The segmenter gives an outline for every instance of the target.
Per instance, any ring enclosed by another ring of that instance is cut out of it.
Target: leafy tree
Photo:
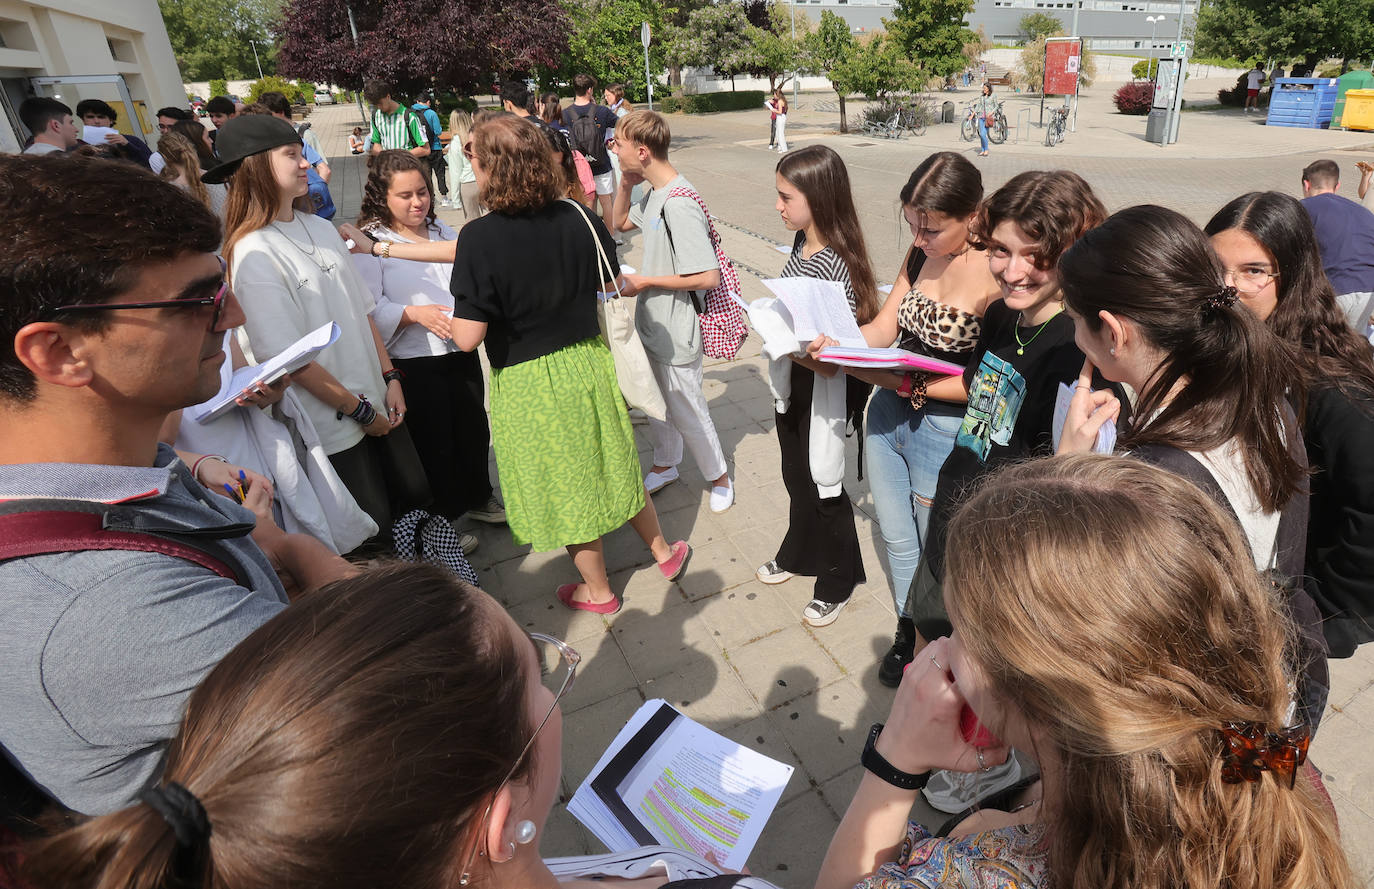
[[[1046,51],[1046,37],[1042,36],[1025,47],[1021,52],[1018,71],[1014,75],[1020,85],[1028,91],[1038,92],[1043,88]],[[1096,74],[1096,63],[1094,54],[1084,49],[1080,58],[1079,79],[1081,87],[1091,86]],[[1062,32],[1050,36],[1065,36]]]
[[[1033,42],[1042,37],[1052,36],[1063,32],[1063,23],[1055,16],[1050,14],[1037,12],[1025,15],[1019,20],[1018,29],[1023,43]]]
[[[897,0],[894,17],[882,19],[887,33],[908,58],[921,70],[927,79],[943,79],[962,70],[968,63],[965,53],[965,46],[977,40],[977,35],[967,27],[966,18],[974,5],[974,0]]]
[[[791,6],[785,7],[775,2],[767,2],[768,23],[766,27],[754,24],[750,4],[745,4],[746,14],[750,16],[751,24],[745,35],[747,47],[741,57],[744,72],[752,76],[768,78],[770,92],[786,83],[802,66],[804,38],[810,30],[810,24],[803,11],[794,12]],[[794,23],[788,19],[795,14],[797,18],[795,24],[801,36],[793,37]]]
[[[568,47],[569,17],[556,0],[379,0],[351,3],[358,34],[356,46],[351,36],[346,0],[284,0],[278,70],[286,75],[358,89],[365,78],[389,78],[404,95],[432,86],[469,94],[488,87],[494,77],[528,73],[537,65],[556,68]]]
[[[807,65],[810,71],[824,75],[830,79],[831,85],[838,95],[841,133],[847,133],[846,95],[848,90],[847,78],[851,72],[849,66],[851,58],[859,49],[847,23],[839,16],[829,10],[823,10],[818,28],[806,37]]]
[[[275,73],[275,22],[279,14],[279,0],[157,0],[182,77],[187,80],[234,79],[258,76],[259,60],[265,74]],[[254,58],[254,42],[258,55],[258,61]]]
[[[671,63],[687,67],[711,67],[718,73],[730,76],[733,91],[735,74],[745,72],[753,58],[749,38],[750,24],[743,6],[730,0],[692,10],[685,26],[670,28],[667,40],[667,58]]]
[[[211,78],[208,84],[209,94],[206,98],[228,94],[228,89],[226,80],[222,78]]]
[[[1249,60],[1301,58],[1313,67],[1325,58],[1341,58],[1345,69],[1352,60],[1369,58],[1374,51],[1374,0],[1291,0],[1282,4],[1249,0],[1213,0],[1200,6],[1196,27],[1197,55],[1232,57]]]
[[[857,43],[854,49],[842,63],[830,72],[831,79],[847,93],[861,93],[871,100],[883,99],[893,92],[912,92],[920,89],[925,79],[920,69],[905,57],[894,41],[881,34],[875,34],[866,41]]]
[[[567,51],[556,70],[557,79],[568,81],[578,72],[594,75],[600,84],[624,83],[631,101],[647,99],[640,29],[644,21],[649,23],[652,35],[649,53],[652,72],[661,71],[665,63],[663,6],[650,0],[565,0],[564,7],[571,24]],[[555,78],[540,77],[542,83]]]

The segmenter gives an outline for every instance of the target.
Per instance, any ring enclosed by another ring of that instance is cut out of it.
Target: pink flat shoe
[[[613,597],[609,602],[599,603],[576,601],[573,596],[579,584],[574,583],[559,586],[556,591],[556,596],[560,602],[570,609],[587,611],[599,614],[613,614],[619,611],[622,605],[619,597]]]
[[[666,579],[671,581],[677,579],[683,571],[691,553],[691,548],[686,541],[679,540],[671,545],[672,554],[668,560],[658,563],[658,567]]]

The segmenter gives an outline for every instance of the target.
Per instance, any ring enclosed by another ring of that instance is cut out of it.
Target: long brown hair
[[[188,138],[176,132],[168,132],[157,141],[157,150],[166,163],[159,177],[169,181],[180,178],[185,181],[188,192],[199,201],[209,207],[210,201],[208,190],[200,178],[202,172],[199,156],[194,146]]]
[[[407,150],[384,150],[368,159],[368,175],[356,224],[361,229],[370,230],[378,226],[393,227],[393,222],[388,204],[388,196],[393,180],[397,174],[410,171],[420,173],[428,189],[427,171],[418,159]],[[435,220],[433,194],[425,222],[431,226]]]
[[[1203,232],[1183,215],[1163,207],[1144,205],[1120,211],[1076,242],[1061,259],[1058,268],[1067,305],[1094,332],[1102,327],[1101,310],[1135,322],[1147,342],[1161,352],[1161,361],[1140,392],[1135,414],[1139,421],[1121,436],[1122,445],[1162,444],[1200,452],[1234,442],[1241,452],[1250,486],[1265,511],[1276,511],[1302,489],[1304,472],[1291,453],[1283,419],[1284,401],[1290,394],[1301,404],[1304,382],[1286,371],[1294,365],[1294,350],[1276,338],[1253,313],[1240,304],[1217,305],[1225,287],[1222,267]]]
[[[1340,845],[1335,818],[1303,775],[1292,790],[1270,772],[1255,783],[1222,781],[1222,725],[1248,721],[1276,729],[1284,726],[1289,702],[1288,656],[1295,633],[1276,592],[1255,569],[1244,536],[1233,518],[1188,480],[1140,460],[1090,454],[1064,455],[1010,466],[988,476],[950,523],[945,592],[960,645],[989,682],[995,700],[1031,728],[1042,758],[1056,762],[1042,803],[1052,885],[1066,889],[1353,889],[1355,881]]]
[[[835,251],[848,270],[852,289],[856,298],[856,317],[860,324],[869,323],[878,313],[876,281],[870,263],[863,234],[853,200],[847,168],[838,154],[831,148],[821,145],[810,145],[784,155],[776,165],[776,172],[800,191],[807,201],[813,223],[824,242]]]
[[[183,865],[172,827],[146,803],[96,818],[36,845],[27,864],[27,877],[37,889],[167,889],[187,885],[265,889],[289,886],[371,889],[391,885],[427,889],[453,888],[492,798],[531,737],[526,690],[528,672],[494,600],[438,567],[412,565],[372,570],[299,599],[235,647],[192,694],[180,730],[169,747],[161,782],[182,784],[202,804],[210,833],[194,847],[200,861]],[[536,766],[525,756],[513,777],[521,780]]]
[[[260,152],[243,159],[229,181],[229,190],[225,208],[225,234],[223,254],[232,267],[233,251],[238,241],[252,232],[265,228],[273,222],[280,208],[281,194],[271,167],[270,152]]]

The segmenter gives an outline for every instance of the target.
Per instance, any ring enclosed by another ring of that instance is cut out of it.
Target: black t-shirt
[[[620,272],[613,239],[599,218],[581,206],[565,201],[557,201],[533,213],[516,215],[494,212],[471,221],[460,232],[451,281],[455,317],[487,323],[486,348],[492,367],[500,368],[541,357],[563,347],[598,335],[597,294],[605,278],[591,234],[581,216],[590,219],[615,274]]]
[[[1072,383],[1082,369],[1084,356],[1074,342],[1074,324],[1062,311],[1041,328],[1016,326],[1019,314],[998,300],[989,306],[983,319],[979,341],[963,374],[969,389],[968,406],[952,452],[943,465],[939,475],[924,554],[928,554],[935,578],[943,579],[945,528],[957,507],[977,478],[1009,461],[1052,454],[1052,420],[1060,382]]]

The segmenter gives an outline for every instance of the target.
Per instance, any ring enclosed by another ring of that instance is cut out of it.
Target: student
[[[495,525],[505,522],[505,509],[493,494],[488,467],[490,439],[485,408],[483,372],[477,355],[459,350],[450,337],[453,298],[449,290],[452,263],[419,263],[406,260],[355,255],[352,259],[377,301],[371,315],[402,378],[412,435],[434,498],[432,511],[451,520],[466,516]],[[458,233],[435,217],[422,160],[406,152],[390,150],[372,157],[357,225],[375,237],[395,244],[457,240]]]
[[[189,121],[194,120],[192,113],[183,108],[168,106],[158,110],[156,117],[159,134],[164,135],[172,130],[173,125],[180,121]],[[149,166],[152,172],[160,174],[164,165],[164,161],[158,152],[154,152],[149,158]],[[213,155],[213,142],[211,148]]]
[[[431,193],[437,188],[439,196],[436,205],[442,208],[451,208],[446,171],[446,162],[441,139],[443,126],[437,112],[433,110],[434,98],[431,91],[427,90],[420,94],[410,108],[420,118],[429,140],[430,153],[424,160],[430,173]]]
[[[86,99],[79,102],[76,109],[76,117],[80,118],[85,126],[115,128],[118,117],[116,110],[105,101],[98,99]],[[151,151],[144,141],[134,136],[128,136],[118,132],[106,135],[105,140],[107,144],[118,146],[126,152],[128,157],[143,166],[148,167]]]
[[[1282,340],[1298,347],[1297,357],[1309,387],[1303,429],[1312,480],[1306,546],[1305,585],[1322,614],[1322,631],[1333,657],[1351,657],[1358,645],[1374,640],[1374,443],[1374,359],[1367,341],[1355,333],[1344,320],[1326,276],[1311,225],[1299,201],[1279,192],[1252,192],[1227,203],[1205,227],[1241,304],[1257,315]]]
[[[204,106],[214,128],[211,134],[212,141],[217,142],[219,131],[228,120],[238,117],[239,109],[235,102],[226,96],[214,96]]]
[[[865,580],[852,503],[844,489],[844,427],[851,419],[860,424],[870,385],[841,374],[838,366],[820,362],[808,355],[795,354],[781,360],[790,366],[781,371],[790,383],[786,411],[777,413],[775,426],[781,453],[782,476],[789,498],[789,524],[776,556],[755,571],[761,582],[779,584],[798,574],[816,578],[813,597],[802,613],[806,624],[824,628],[835,621],[857,585]],[[877,292],[844,163],[832,148],[808,145],[779,162],[776,169],[777,208],[786,227],[796,233],[791,254],[780,277],[810,277],[840,283],[850,310],[860,324],[869,323],[877,313]],[[812,426],[822,420],[836,433],[825,458],[813,452]],[[839,416],[826,414],[827,407],[839,407]]]
[[[770,109],[773,113],[772,132],[772,142],[769,147],[775,147],[779,153],[786,153],[788,150],[786,138],[786,127],[789,104],[781,89],[775,89],[770,100],[771,104]]]
[[[349,137],[348,141],[351,154],[356,155],[364,153],[365,143],[362,127],[354,127]]]
[[[318,141],[309,130],[303,131],[292,124],[302,138],[304,156],[309,165],[307,172],[309,197],[313,214],[330,221],[337,212],[328,185],[332,175],[331,168],[318,148],[312,146],[312,141],[318,146]],[[281,92],[266,92],[260,98],[260,104],[264,105],[272,115],[288,123],[292,122],[290,102]]]
[[[616,195],[613,230],[628,231],[639,227],[644,233],[643,274],[624,276],[629,286],[622,294],[639,296],[635,323],[668,408],[666,422],[650,418],[649,424],[654,444],[653,464],[644,482],[650,494],[678,479],[684,441],[711,487],[710,505],[713,512],[723,512],[734,503],[734,491],[702,387],[702,346],[694,292],[702,293],[720,284],[719,262],[710,235],[710,223],[701,205],[689,195],[671,196],[674,189],[696,190],[669,162],[670,131],[664,118],[655,112],[637,109],[620,120],[612,146],[621,163],[622,179]],[[639,202],[632,202],[631,191],[641,181],[651,185]]]
[[[1258,98],[1261,87],[1265,80],[1266,76],[1261,62],[1256,62],[1255,67],[1246,74],[1247,87],[1246,92],[1246,100],[1244,106],[1244,113],[1248,114],[1253,109],[1258,112]]]
[[[391,96],[395,88],[390,82],[379,80],[365,81],[363,93],[365,101],[375,109],[371,117],[370,152],[374,155],[384,150],[406,150],[417,157],[427,157],[430,152],[429,142],[419,116]]]
[[[471,220],[480,215],[482,211],[476,178],[471,166],[463,152],[469,141],[472,127],[472,115],[466,111],[455,109],[450,115],[450,126],[451,139],[448,149],[449,156],[447,169],[450,180],[450,194],[457,195],[466,220]]]
[[[1326,274],[1335,290],[1337,302],[1355,332],[1364,335],[1369,332],[1371,312],[1374,308],[1374,214],[1358,203],[1339,195],[1339,167],[1334,161],[1322,159],[1307,165],[1302,174],[1303,206],[1311,218]]]
[[[70,151],[78,145],[78,138],[70,107],[57,100],[44,97],[29,97],[22,102],[19,111],[20,119],[32,135],[32,143],[23,151],[27,154],[43,154]]]
[[[181,133],[169,132],[158,141],[158,153],[163,157],[164,167],[159,177],[170,181],[189,192],[223,221],[227,199],[227,188],[222,184],[205,184],[200,178],[206,170],[201,166],[202,158],[195,145]]]
[[[429,501],[428,483],[404,422],[406,406],[400,378],[369,315],[375,304],[333,227],[296,204],[309,193],[300,137],[291,125],[270,115],[248,114],[226,124],[219,149],[223,164],[204,175],[207,181],[222,181],[232,175],[224,251],[247,317],[243,327],[254,364],[274,357],[301,337],[331,320],[340,326],[341,338],[292,377],[331,462],[355,499],[380,527],[379,547],[389,543],[393,520]]]
[[[593,97],[597,84],[596,78],[588,74],[578,74],[573,77],[574,102],[563,111],[563,123],[572,138],[573,146],[585,156],[589,163],[594,177],[601,218],[605,221],[612,219],[614,199],[617,190],[608,150],[608,141],[617,126],[617,115],[609,109],[596,103]]]

